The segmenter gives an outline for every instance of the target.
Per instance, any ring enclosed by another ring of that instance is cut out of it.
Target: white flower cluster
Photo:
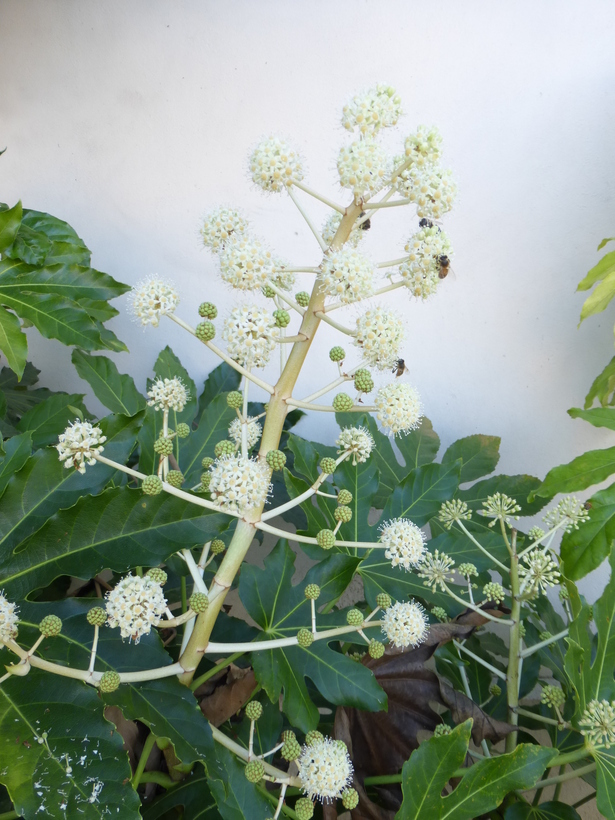
[[[266,310],[255,305],[251,306],[243,305],[232,310],[230,315],[224,322],[222,337],[227,343],[227,348],[229,356],[242,365],[248,367],[264,367],[267,363],[279,337],[279,330],[275,325],[274,319]]]
[[[433,554],[426,552],[420,565],[418,575],[421,578],[425,578],[424,585],[431,588],[435,592],[438,586],[445,592],[445,585],[453,580],[453,568],[455,561],[449,556],[436,549]]]
[[[562,499],[555,508],[546,513],[543,519],[547,526],[551,529],[561,524],[565,524],[563,528],[566,533],[579,528],[579,524],[589,520],[589,512],[580,501],[573,496],[569,496]]]
[[[294,272],[286,272],[285,268],[290,266],[287,262],[278,258],[274,258],[274,272],[272,280],[275,285],[281,289],[287,291],[291,291],[296,279]]]
[[[407,137],[404,144],[405,152],[405,159],[412,159],[411,165],[422,167],[435,164],[439,161],[441,153],[442,137],[439,131],[436,127],[429,128],[423,125],[419,125],[416,132]]]
[[[525,579],[525,587],[528,592],[538,594],[539,591],[546,592],[546,589],[559,583],[560,574],[557,565],[552,559],[546,550],[535,549],[523,556],[523,560],[527,566],[520,565],[518,569],[519,576]]]
[[[368,459],[374,446],[374,441],[371,435],[367,429],[363,427],[347,427],[342,429],[336,442],[339,454],[349,452],[353,453],[353,464],[362,463]]]
[[[10,601],[0,591],[0,644],[5,643],[16,638],[18,631],[17,627],[18,621],[18,613],[16,604]]]
[[[379,389],[375,397],[375,405],[377,409],[377,417],[385,429],[394,434],[402,433],[406,434],[419,427],[422,417],[422,406],[419,394],[416,389],[401,381],[396,381]]]
[[[246,425],[247,429],[247,446],[249,450],[257,443],[261,435],[262,428],[259,422],[252,417],[248,416]],[[239,418],[235,418],[231,423],[228,430],[230,439],[234,441],[237,446],[241,446],[243,424]]]
[[[137,644],[143,635],[149,634],[152,626],[157,626],[167,605],[161,586],[148,575],[142,577],[127,575],[119,581],[115,588],[107,593],[105,605],[108,619],[107,624],[113,628],[119,627],[122,638],[128,638],[134,640]]]
[[[338,157],[337,166],[342,187],[352,190],[356,197],[367,195],[372,195],[379,190],[390,175],[391,166],[389,157],[385,150],[371,137],[354,141],[350,145],[342,147]]]
[[[343,743],[329,738],[324,738],[303,747],[301,754],[296,762],[299,771],[299,775],[304,791],[312,800],[317,799],[323,802],[328,802],[341,796],[342,792],[352,783],[353,767],[347,749]]]
[[[145,326],[149,324],[155,327],[159,325],[160,316],[174,313],[179,301],[179,297],[175,288],[169,283],[157,277],[150,277],[138,283],[131,291],[128,297],[129,301],[129,309],[135,319]]]
[[[265,463],[255,459],[244,458],[238,455],[220,457],[210,468],[211,478],[209,488],[212,498],[222,509],[243,515],[250,510],[265,503],[270,490],[270,471]]]
[[[356,325],[355,344],[361,348],[364,357],[368,364],[382,370],[393,367],[399,357],[399,353],[404,337],[404,327],[402,322],[394,312],[381,307],[375,307],[369,309],[357,319]]]
[[[180,378],[176,377],[171,379],[158,377],[152,384],[147,393],[149,399],[148,406],[153,406],[155,410],[168,410],[172,409],[177,412],[181,412],[190,398],[189,392]]]
[[[452,208],[458,188],[452,177],[451,171],[437,166],[426,165],[426,167],[412,166],[399,172],[394,185],[401,195],[417,205],[417,214],[428,219],[439,219]],[[399,163],[403,158],[397,157],[395,161]]]
[[[376,134],[383,127],[392,127],[396,124],[401,114],[401,99],[393,88],[384,84],[378,84],[376,87],[353,97],[348,104],[344,106],[342,114],[342,125],[349,131],[357,130],[362,134]]]
[[[443,525],[445,529],[450,530],[455,522],[459,522],[471,519],[472,513],[466,502],[459,499],[455,499],[443,502],[438,515],[438,519]]]
[[[216,252],[223,248],[230,238],[245,234],[248,230],[249,225],[248,222],[238,211],[220,206],[206,216],[201,231],[201,235],[205,246]]]
[[[606,700],[599,701],[593,698],[588,704],[578,725],[585,728],[581,729],[581,733],[586,737],[588,743],[593,746],[603,745],[608,750],[615,742],[615,700],[610,703]]]
[[[318,277],[326,294],[331,297],[335,297],[342,303],[347,304],[370,296],[373,292],[374,267],[372,262],[366,257],[354,249],[345,247],[324,257],[321,272]]]
[[[59,454],[59,460],[63,462],[66,469],[75,466],[80,473],[85,473],[86,464],[91,466],[96,463],[95,455],[100,453],[105,449],[102,445],[106,440],[100,427],[94,426],[90,423],[76,419],[58,438],[59,443],[55,446]]]
[[[278,137],[270,137],[260,142],[253,152],[250,159],[250,170],[253,182],[266,191],[279,192],[284,190],[285,186],[291,185],[293,179],[300,181],[303,177],[302,161],[298,153],[291,148],[286,141]]]
[[[334,238],[341,223],[343,215],[338,212],[334,212],[325,222],[321,231],[321,235],[327,245],[330,245]],[[355,223],[348,238],[345,243],[345,247],[356,248],[361,240],[365,236],[365,231]]]
[[[276,261],[271,251],[264,247],[259,240],[242,235],[230,239],[220,254],[220,266],[222,279],[234,288],[241,290],[255,290],[259,289],[275,276]]]
[[[446,257],[450,260],[452,253],[452,247],[447,235],[436,226],[422,228],[411,237],[405,247],[408,254],[408,260],[400,265],[399,271],[407,287],[415,297],[425,299],[435,293],[440,280],[441,263],[439,258]]]
[[[382,620],[382,630],[393,645],[400,648],[415,647],[421,644],[426,640],[429,630],[428,619],[424,609],[420,604],[413,600],[409,602],[397,602],[385,610]]]
[[[486,501],[482,505],[481,515],[495,519],[487,525],[492,528],[498,520],[512,527],[512,520],[518,520],[520,516],[513,514],[521,511],[521,507],[517,504],[516,500],[509,497],[505,494],[498,492],[491,496],[488,496]]]
[[[426,549],[425,545],[426,539],[421,529],[408,519],[398,518],[388,522],[381,527],[380,542],[386,547],[384,555],[390,560],[393,567],[402,566],[407,572],[412,567],[416,567],[422,559]]]

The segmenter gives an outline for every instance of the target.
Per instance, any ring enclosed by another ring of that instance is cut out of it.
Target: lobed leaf
[[[461,462],[460,483],[466,483],[492,473],[495,469],[499,460],[499,449],[501,440],[498,436],[473,435],[458,440],[449,446],[442,457],[442,464],[455,463],[459,458]]]

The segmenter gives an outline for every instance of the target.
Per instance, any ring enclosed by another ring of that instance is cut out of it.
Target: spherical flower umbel
[[[560,575],[556,564],[549,555],[546,550],[535,549],[523,555],[523,560],[527,566],[520,565],[518,569],[519,576],[523,578],[525,590],[537,593],[540,591],[545,592],[548,587],[552,587],[559,583]]]
[[[559,686],[547,685],[543,687],[541,694],[541,703],[551,706],[554,708],[559,709],[564,705],[566,698],[565,694]]]
[[[415,297],[425,299],[435,291],[440,280],[441,264],[441,258],[446,256],[449,260],[452,256],[452,247],[447,235],[436,226],[423,228],[414,234],[407,242],[405,249],[408,253],[408,260],[400,265],[399,271],[407,287]]]
[[[328,802],[341,796],[343,792],[352,782],[353,767],[346,747],[331,738],[324,738],[309,745],[304,745],[300,756],[296,761],[303,790],[312,800],[317,799],[322,802]]]
[[[374,441],[371,435],[367,429],[363,427],[346,427],[341,430],[336,443],[339,454],[351,452],[354,465],[365,462],[369,457],[374,446]]]
[[[0,645],[16,638],[18,633],[17,625],[18,623],[18,611],[15,603],[11,602],[4,596],[3,592],[0,592]]]
[[[562,499],[555,508],[546,513],[543,519],[550,530],[563,522],[563,528],[565,532],[570,532],[579,528],[579,524],[589,519],[589,514],[581,502],[573,496],[569,496]]]
[[[397,380],[377,390],[374,402],[377,409],[377,417],[384,428],[393,434],[408,434],[419,426],[423,415],[421,399],[417,390],[406,383]]]
[[[490,517],[494,519],[488,526],[492,528],[499,519],[501,521],[511,527],[511,519],[518,520],[519,516],[513,514],[521,511],[521,507],[517,504],[516,500],[511,498],[504,494],[498,492],[491,496],[488,496],[486,501],[483,503],[481,513],[486,517]]]
[[[179,302],[179,296],[173,285],[157,277],[150,277],[138,283],[131,291],[128,297],[129,301],[129,309],[135,319],[145,326],[149,324],[157,328],[161,316],[173,313]]]
[[[327,245],[330,245],[334,238],[341,223],[343,214],[335,211],[325,222],[321,230],[321,235]],[[365,232],[360,225],[355,224],[352,229],[348,238],[345,243],[345,247],[350,248],[356,248],[359,243],[364,236]]]
[[[414,165],[400,172],[395,183],[396,188],[402,196],[417,204],[417,216],[429,219],[439,219],[452,208],[457,192],[457,187],[450,170],[444,169],[437,165],[427,165],[423,167]],[[402,158],[396,156],[395,163],[399,163]]]
[[[297,152],[292,149],[286,141],[278,137],[269,137],[258,144],[250,158],[250,170],[253,182],[266,191],[279,192],[291,184],[293,179],[300,181],[303,177],[302,161]]]
[[[442,142],[442,137],[439,131],[436,127],[428,127],[423,125],[419,125],[416,132],[410,135],[404,141],[405,159],[412,159],[412,165],[417,165],[421,167],[427,165],[432,165],[440,159]]]
[[[419,567],[418,577],[426,579],[423,584],[435,591],[438,586],[444,591],[445,585],[451,582],[453,578],[453,572],[452,568],[455,562],[451,557],[437,550],[433,554],[426,552]]]
[[[464,577],[469,580],[472,577],[478,577],[478,572],[477,567],[473,563],[465,562],[458,566],[457,571]]]
[[[59,443],[55,445],[59,455],[59,459],[67,469],[73,466],[81,473],[85,474],[86,464],[92,466],[97,462],[95,456],[105,450],[102,445],[106,440],[100,427],[95,426],[88,422],[77,419],[57,438]]]
[[[416,567],[422,559],[425,552],[425,536],[421,529],[408,519],[400,518],[386,522],[381,528],[380,543],[385,546],[385,557],[390,560],[393,567],[402,566],[407,572],[412,567]]]
[[[222,249],[231,237],[245,234],[248,230],[249,225],[247,221],[237,210],[224,207],[218,207],[208,214],[205,218],[201,233],[204,245],[213,251],[217,252]]]
[[[361,349],[364,359],[368,364],[381,370],[392,368],[399,358],[401,346],[405,337],[403,321],[392,311],[379,306],[369,309],[357,319],[354,344]]]
[[[358,131],[362,134],[376,134],[383,127],[392,127],[396,124],[401,114],[401,98],[392,87],[385,84],[378,84],[376,87],[356,95],[344,106],[342,114],[342,125],[349,131]]]
[[[615,742],[615,701],[609,702],[605,699],[601,701],[594,699],[588,703],[578,726],[585,727],[580,730],[590,745],[595,746],[603,746],[608,750]]]
[[[322,266],[322,269],[318,277],[326,294],[346,304],[368,297],[373,293],[374,266],[371,260],[352,248],[343,248],[325,256]]]
[[[244,458],[238,455],[231,455],[218,458],[210,469],[211,475],[209,490],[212,498],[222,509],[242,515],[254,508],[264,504],[270,491],[269,475],[270,471],[266,463],[255,459]]]
[[[350,189],[357,198],[366,195],[372,195],[380,190],[390,173],[390,159],[385,150],[371,137],[353,141],[350,145],[342,147],[338,157],[337,166],[342,187]]]
[[[275,277],[276,261],[272,252],[256,239],[243,234],[229,240],[220,255],[220,267],[222,279],[234,288],[241,290],[258,290],[270,280]]]
[[[251,306],[243,305],[233,309],[230,315],[224,322],[222,337],[227,343],[227,349],[230,356],[241,365],[248,367],[264,367],[267,363],[279,337],[279,330],[276,326],[273,318],[266,310],[255,305]]]
[[[443,502],[438,515],[438,519],[443,525],[445,529],[450,530],[455,522],[471,519],[472,513],[468,507],[467,503],[458,499]]]
[[[262,428],[260,423],[255,418],[248,416],[246,421],[247,443],[247,448],[250,449],[258,442],[262,432]],[[242,433],[244,425],[240,419],[236,418],[231,423],[228,430],[230,439],[234,441],[237,446],[241,446],[242,437]]]
[[[127,638],[137,643],[143,635],[149,634],[152,626],[157,626],[167,605],[161,586],[148,575],[142,577],[129,574],[120,580],[114,589],[108,592],[105,597],[105,605],[109,626],[113,628],[120,628],[121,638]]]
[[[171,379],[165,378],[157,378],[152,384],[147,393],[149,399],[148,406],[153,406],[155,410],[173,410],[177,412],[181,412],[190,398],[189,392],[180,378],[175,377]]]
[[[409,602],[397,602],[385,610],[382,620],[382,630],[386,635],[391,644],[400,648],[415,647],[423,643],[428,635],[429,627],[427,614],[420,604],[413,600]]]

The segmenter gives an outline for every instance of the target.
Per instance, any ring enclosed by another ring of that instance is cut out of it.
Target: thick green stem
[[[154,734],[151,731],[145,741],[141,755],[136,769],[132,779],[132,787],[136,790],[140,783],[148,760],[155,743],[156,739]]]
[[[520,586],[518,568],[518,557],[516,551],[516,530],[513,529],[510,545],[511,558],[510,577],[512,602],[511,613],[512,626],[510,627],[509,650],[509,660],[507,678],[508,721],[514,725],[518,725],[519,685],[520,637],[520,617],[521,605],[518,599]],[[506,739],[506,752],[512,752],[516,748],[518,732],[510,732]]]

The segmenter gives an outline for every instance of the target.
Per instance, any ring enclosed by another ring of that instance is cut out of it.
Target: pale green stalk
[[[518,598],[520,586],[518,568],[518,557],[516,553],[516,530],[512,529],[510,546],[511,558],[510,575],[511,595],[512,599],[511,610],[512,625],[509,634],[509,659],[507,677],[508,722],[514,725],[518,725],[519,686],[519,679],[520,643],[521,639],[520,628],[521,617],[520,619],[521,604]],[[517,731],[507,734],[505,749],[507,753],[515,751],[517,743]]]

